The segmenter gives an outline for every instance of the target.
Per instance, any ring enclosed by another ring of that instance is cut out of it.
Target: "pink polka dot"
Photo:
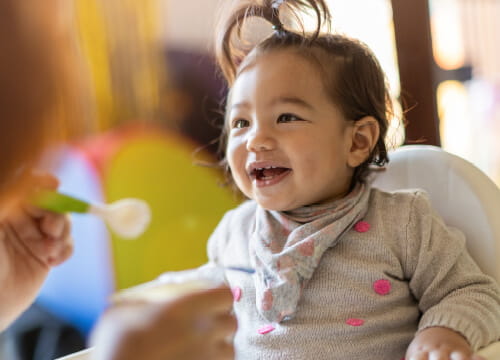
[[[358,221],[354,226],[354,230],[361,233],[366,232],[371,228],[370,224],[364,221]]]
[[[389,280],[383,279],[382,279],[375,281],[373,284],[373,288],[376,293],[382,295],[387,295],[391,290],[391,284]]]
[[[240,287],[234,287],[231,289],[232,291],[234,301],[238,302],[241,298],[242,294],[242,291]]]
[[[271,324],[270,324],[262,327],[257,330],[259,334],[266,334],[275,330],[275,327]]]
[[[364,324],[364,320],[355,318],[351,318],[346,320],[346,324],[357,327],[358,326],[362,326]]]

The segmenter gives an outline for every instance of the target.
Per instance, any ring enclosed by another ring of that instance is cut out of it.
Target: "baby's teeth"
[[[268,167],[259,168],[255,168],[254,172],[255,171],[261,171],[269,169],[275,169],[279,167],[277,166],[266,166]]]

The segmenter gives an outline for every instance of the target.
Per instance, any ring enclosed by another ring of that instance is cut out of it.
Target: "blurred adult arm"
[[[174,359],[193,360],[197,359],[212,360],[234,359],[234,352],[232,342],[232,337],[237,327],[237,321],[231,313],[233,301],[232,293],[228,287],[222,286],[214,288],[196,291],[165,302],[156,302],[126,301],[110,307],[101,318],[91,337],[91,343],[94,347],[93,360],[167,360]]]
[[[73,244],[70,234],[70,223],[67,216],[39,209],[25,203],[0,216],[0,331],[4,329],[31,304],[37,295],[50,269],[66,260],[72,254]],[[41,175],[36,177],[38,186],[48,189],[56,189],[58,185],[57,179],[49,175]]]

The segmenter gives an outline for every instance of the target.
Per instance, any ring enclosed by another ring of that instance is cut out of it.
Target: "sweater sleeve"
[[[231,218],[234,210],[229,210],[223,217],[209,238],[207,246],[207,254],[209,262],[208,264],[217,265],[222,265],[222,257],[223,251],[227,243],[230,236],[230,228]]]
[[[446,226],[432,208],[426,193],[416,191],[410,211],[409,219],[406,230],[407,249],[405,266],[410,288],[417,300],[422,316],[419,325],[419,330],[435,326],[447,327],[460,333],[469,341],[474,351],[500,338],[500,290],[496,281],[482,272],[466,250],[464,235],[457,230]]]

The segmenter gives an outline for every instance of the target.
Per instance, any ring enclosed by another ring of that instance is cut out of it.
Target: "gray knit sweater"
[[[387,193],[372,188],[367,215],[363,220],[370,225],[368,231],[349,230],[337,245],[325,252],[313,276],[303,291],[295,318],[278,324],[270,324],[259,315],[256,306],[254,281],[250,275],[229,271],[226,275],[236,297],[234,308],[239,323],[235,341],[237,359],[289,359],[343,359],[355,360],[380,359],[402,359],[416,331],[432,326],[445,326],[463,334],[475,350],[500,338],[500,291],[495,281],[482,273],[466,251],[464,237],[457,231],[445,226],[432,209],[425,192],[417,191]],[[209,259],[212,264],[252,266],[250,262],[248,240],[254,228],[256,203],[250,200],[226,214],[210,238],[208,246]]]

